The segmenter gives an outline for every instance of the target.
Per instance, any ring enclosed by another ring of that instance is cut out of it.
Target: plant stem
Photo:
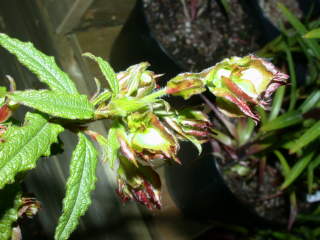
[[[162,89],[161,89],[150,94],[144,97],[142,100],[148,103],[148,102],[152,102],[158,98],[163,96],[167,94],[167,90],[168,89],[164,88]]]

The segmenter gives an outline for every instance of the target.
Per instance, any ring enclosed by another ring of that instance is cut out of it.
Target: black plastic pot
[[[166,180],[169,192],[176,204],[187,217],[203,220],[216,220],[234,224],[249,225],[265,225],[281,226],[282,223],[277,220],[271,221],[260,216],[253,210],[254,208],[247,203],[242,201],[230,190],[221,170],[218,162],[213,155],[206,155],[199,158],[191,145],[184,143],[181,149],[180,156],[183,162],[182,166],[167,166],[165,172]],[[210,152],[207,148],[206,152]]]

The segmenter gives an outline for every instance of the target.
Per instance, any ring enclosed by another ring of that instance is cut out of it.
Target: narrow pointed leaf
[[[320,28],[316,28],[318,29],[314,29],[310,31],[303,36],[305,38],[320,38]]]
[[[111,167],[112,169],[114,165],[114,164],[118,157],[118,152],[120,148],[120,143],[117,137],[117,130],[120,126],[119,125],[115,120],[114,122],[110,129],[109,130],[107,140],[108,144],[107,146],[106,153],[107,159]]]
[[[88,140],[84,134],[80,133],[78,134],[79,140],[77,145],[72,155],[70,167],[70,175],[67,181],[66,188],[66,195],[63,201],[63,212],[59,219],[55,234],[55,240],[66,240],[75,229],[79,222],[79,218],[84,215],[91,203],[90,194],[95,187],[96,177],[97,155],[96,150],[92,143]]]
[[[313,92],[307,97],[299,108],[303,114],[304,113],[305,113],[312,109],[316,104],[320,102],[320,90],[316,90]]]
[[[42,112],[58,117],[70,119],[90,119],[94,117],[94,106],[90,103],[86,95],[70,94],[64,93],[47,90],[27,90],[25,91],[16,91],[8,95],[9,98],[17,102],[22,104],[36,109]]]
[[[281,185],[280,189],[283,190],[288,187],[300,176],[303,171],[307,166],[311,160],[313,156],[313,153],[309,153],[309,154],[305,156],[301,159],[294,165],[286,176],[285,179],[284,183]]]
[[[97,57],[92,54],[88,53],[85,53],[84,56],[88,57],[93,60],[97,62],[100,69],[106,79],[108,83],[110,88],[114,94],[115,95],[117,95],[118,94],[120,90],[119,87],[119,83],[116,74],[113,69],[108,62],[101,58],[102,57]]]
[[[309,31],[307,29],[295,15],[286,8],[283,4],[279,3],[278,2],[278,7],[281,12],[290,23],[302,37],[304,35]],[[320,49],[319,45],[316,41],[315,39],[304,39],[304,41],[309,47],[313,52],[314,55],[318,58],[320,58]]]
[[[37,75],[40,81],[46,84],[53,90],[64,92],[72,94],[77,94],[78,92],[73,81],[69,78],[67,74],[60,69],[56,64],[54,58],[46,55],[35,48],[32,43],[28,42],[22,42],[16,39],[10,37],[5,34],[1,33],[0,36],[0,45],[16,56],[19,61],[32,72]]]
[[[318,121],[310,128],[300,137],[296,140],[293,141],[292,144],[290,144],[291,149],[290,150],[291,153],[295,153],[296,152],[307,145],[311,142],[318,138],[320,135],[320,121]]]
[[[24,126],[20,127],[13,126],[8,129],[2,137],[5,142],[0,144],[0,189],[2,189],[5,185],[14,181],[14,178],[17,173],[31,169],[35,167],[37,159],[41,156],[48,156],[50,153],[50,147],[52,143],[57,142],[57,137],[59,133],[63,131],[63,129],[60,125],[48,122],[47,119],[39,114],[27,113]]]
[[[303,118],[302,114],[298,111],[292,111],[281,115],[278,117],[272,120],[265,123],[261,128],[262,131],[270,131],[285,128],[299,123],[302,122]]]
[[[18,220],[18,211],[19,209],[22,205],[20,188],[16,183],[15,185],[11,185],[4,189],[0,191],[0,239],[3,240],[7,240],[11,239],[13,224],[14,223]]]

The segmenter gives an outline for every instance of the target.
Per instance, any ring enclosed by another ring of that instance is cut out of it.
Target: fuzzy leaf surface
[[[102,57],[97,57],[92,54],[88,53],[85,53],[84,56],[88,57],[93,60],[96,61],[100,69],[108,83],[110,88],[114,94],[115,95],[117,95],[119,93],[120,89],[118,80],[116,74],[113,69],[108,62],[101,58]]]
[[[97,151],[93,145],[82,132],[78,134],[79,139],[78,143],[72,155],[70,167],[70,175],[67,181],[66,188],[66,195],[63,201],[63,212],[59,219],[55,235],[55,240],[66,240],[75,229],[79,222],[79,218],[84,215],[91,202],[90,195],[91,191],[95,189],[97,158]]]
[[[7,240],[11,239],[12,231],[12,224],[16,222],[18,218],[18,211],[19,209],[22,205],[20,188],[16,183],[15,185],[11,185],[4,189],[0,191],[0,239],[3,240]]]
[[[46,84],[53,90],[64,92],[72,94],[79,94],[74,83],[68,76],[68,75],[59,68],[56,63],[53,57],[48,56],[36,49],[32,43],[28,42],[23,42],[13,38],[11,38],[5,34],[1,33],[0,36],[0,45],[6,49],[11,53],[16,56],[20,63],[22,64],[35,74],[36,74],[40,81]]]
[[[50,155],[50,147],[52,143],[57,142],[57,136],[64,130],[62,126],[53,123],[49,123],[46,118],[38,114],[28,112],[26,116],[24,126],[20,127],[13,126],[8,129],[2,137],[4,143],[0,143],[0,189],[2,189],[5,185],[14,181],[14,178],[17,173],[32,169],[36,166],[36,162],[40,156],[46,156]]]
[[[69,119],[90,119],[94,117],[94,106],[90,103],[86,95],[70,94],[65,93],[46,90],[27,90],[25,91],[16,91],[8,95],[9,98],[17,102],[22,104],[36,109],[42,112],[58,117]]]

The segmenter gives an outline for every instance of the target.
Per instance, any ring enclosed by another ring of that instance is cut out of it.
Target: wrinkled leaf
[[[285,180],[281,186],[280,189],[283,190],[289,186],[300,176],[303,171],[307,166],[311,160],[313,156],[313,153],[309,153],[309,154],[305,156],[301,159],[292,167],[290,171],[285,178]]]
[[[48,157],[50,154],[50,147],[52,143],[57,142],[57,137],[59,133],[63,131],[63,129],[60,125],[48,122],[47,119],[39,114],[27,113],[24,126],[20,127],[12,126],[6,131],[2,137],[5,142],[0,144],[0,189],[4,187],[7,183],[12,183],[16,174],[34,168],[39,157],[43,155]]]
[[[11,239],[13,225],[12,227],[13,222],[14,224],[18,219],[18,211],[19,209],[22,205],[20,187],[16,184],[14,185],[9,185],[4,189],[0,191],[0,239],[3,240],[7,240]]]
[[[94,117],[94,108],[85,95],[79,95],[56,92],[48,90],[27,90],[25,91],[16,91],[8,95],[9,98],[17,102],[22,104],[36,109],[42,112],[58,117],[70,119],[90,119]]]
[[[290,151],[291,153],[295,153],[296,152],[307,145],[311,142],[318,138],[320,135],[320,121],[318,121],[311,127],[300,137],[296,140],[292,141],[292,143],[289,143],[291,148]]]
[[[70,167],[70,175],[67,181],[66,188],[66,195],[63,201],[63,212],[59,219],[55,234],[55,240],[66,240],[75,229],[79,222],[79,218],[84,215],[91,202],[90,195],[91,191],[95,189],[97,158],[97,153],[95,148],[92,143],[88,140],[84,134],[80,133],[78,134],[79,140],[77,145],[72,155]]]
[[[10,37],[5,34],[1,33],[0,36],[0,45],[7,49],[10,52],[17,57],[20,62],[31,71],[36,74],[40,81],[46,84],[53,90],[73,94],[78,94],[78,92],[73,81],[69,78],[67,74],[65,73],[57,66],[53,57],[50,57],[44,54],[35,48],[32,43],[26,42],[26,43]]]
[[[116,95],[120,92],[119,83],[116,74],[113,69],[108,62],[101,58],[102,57],[97,57],[92,54],[88,53],[85,53],[84,56],[88,57],[93,60],[97,62],[100,69],[108,83],[110,88],[115,96]]]

